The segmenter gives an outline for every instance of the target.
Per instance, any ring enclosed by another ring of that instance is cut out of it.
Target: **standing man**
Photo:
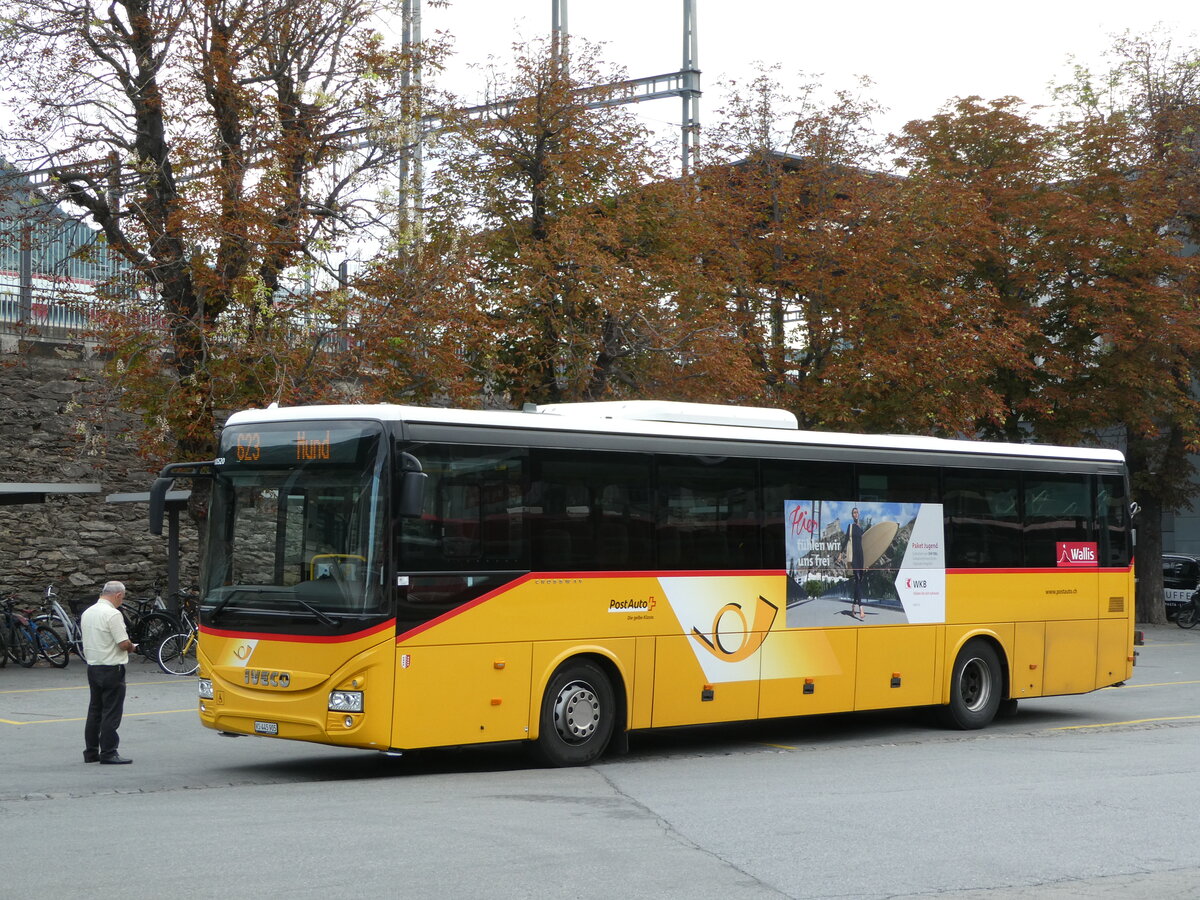
[[[138,648],[129,640],[123,617],[119,610],[125,595],[125,585],[118,581],[110,581],[104,585],[97,601],[81,615],[83,649],[87,661],[90,699],[85,728],[85,749],[83,754],[85,763],[98,762],[102,764],[129,764],[133,760],[119,756],[117,750],[119,742],[118,731],[121,722],[126,691],[125,670],[129,652]]]

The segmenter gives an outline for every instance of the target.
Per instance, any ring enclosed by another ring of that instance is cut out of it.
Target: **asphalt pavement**
[[[696,729],[671,729],[635,736],[629,754],[608,756],[593,766],[562,770],[532,769],[520,747],[436,751],[392,760],[381,754],[266,738],[224,738],[198,724],[195,679],[167,676],[145,660],[131,663],[120,753],[135,760],[129,767],[83,764],[81,754],[87,691],[84,666],[0,670],[0,831],[12,860],[40,859],[51,849],[54,866],[9,866],[0,896],[113,897],[144,889],[152,857],[189,896],[221,898],[238,892],[288,900],[362,896],[539,898],[684,897],[693,900],[745,898],[999,899],[1198,897],[1199,871],[1187,826],[1200,802],[1195,753],[1200,717],[1200,630],[1148,627],[1137,667],[1127,686],[1021,703],[1018,713],[978,732],[944,731],[908,711],[815,717]],[[102,849],[83,821],[113,826],[118,845]]]

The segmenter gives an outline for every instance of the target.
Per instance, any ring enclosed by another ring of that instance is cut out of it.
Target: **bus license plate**
[[[255,721],[254,726],[254,731],[259,734],[270,735],[278,735],[278,723],[261,721]]]

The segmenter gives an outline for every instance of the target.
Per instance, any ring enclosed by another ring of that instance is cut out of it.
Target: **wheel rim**
[[[974,657],[966,661],[960,677],[960,696],[965,707],[972,712],[978,711],[986,707],[990,699],[992,691],[992,683],[991,672],[986,662],[978,657]]]
[[[582,681],[573,681],[563,687],[556,698],[554,705],[554,723],[559,736],[568,743],[577,744],[585,742],[595,734],[601,719],[601,707],[596,694],[590,685]]]
[[[21,632],[18,637],[16,646],[18,655],[17,660],[21,666],[28,668],[35,664],[39,654],[38,649],[34,642],[32,637],[26,632]]]

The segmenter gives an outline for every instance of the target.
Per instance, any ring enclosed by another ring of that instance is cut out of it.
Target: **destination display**
[[[363,452],[375,448],[380,428],[371,424],[331,425],[313,422],[300,425],[239,427],[226,429],[221,438],[221,454],[216,461],[216,466],[257,466],[278,467],[302,464],[353,464],[364,458]]]

